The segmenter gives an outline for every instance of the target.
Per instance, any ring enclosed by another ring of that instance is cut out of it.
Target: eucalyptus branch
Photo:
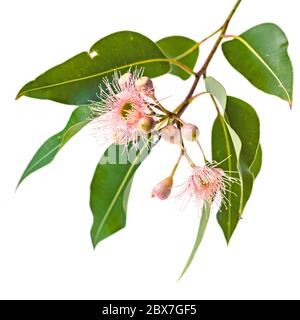
[[[177,121],[181,124],[184,125],[185,123],[181,118],[177,116],[177,114],[168,110],[156,99],[154,104],[150,105],[155,108],[156,108],[165,114],[167,120],[168,119],[172,119]]]
[[[206,91],[202,92],[201,92],[192,96],[189,100],[189,104],[190,104],[197,98],[203,95],[208,94],[210,93]],[[174,115],[175,113],[176,115],[181,108],[184,102],[181,103],[181,104],[176,107],[173,111]]]
[[[181,149],[180,154],[173,168],[170,176],[173,178],[175,174],[179,164],[181,160],[183,155],[184,155],[183,151]]]
[[[187,152],[186,149],[182,143],[180,143],[179,146],[181,149],[184,156],[192,168],[195,168],[196,166],[195,164],[190,157]]]
[[[195,75],[195,79],[189,92],[184,100],[180,109],[177,113],[179,117],[183,114],[187,107],[188,107],[190,99],[193,95],[196,89],[200,79],[206,71],[209,64],[217,50],[227,30],[229,24],[234,14],[242,0],[238,0],[228,16],[223,25],[220,31],[220,33],[213,47],[204,63],[200,69]]]
[[[196,142],[200,150],[203,157],[204,162],[207,163],[209,162],[206,157],[203,149],[199,141],[200,140],[196,140]]]
[[[174,146],[180,154],[172,160],[170,154],[159,154],[169,160],[170,167],[162,180],[155,185],[150,196],[165,201],[172,193],[174,176],[183,157],[187,159],[191,170],[176,196],[186,203],[193,202],[198,212],[202,210],[197,236],[189,258],[180,277],[185,273],[193,260],[205,233],[210,213],[214,204],[218,207],[218,222],[228,244],[242,215],[245,205],[251,194],[255,180],[261,169],[263,156],[260,140],[260,122],[256,111],[250,104],[237,97],[227,95],[225,87],[212,77],[206,78],[207,69],[222,42],[223,54],[230,64],[256,88],[285,100],[291,106],[293,98],[293,67],[288,54],[288,40],[283,31],[274,23],[262,23],[247,30],[236,36],[227,34],[228,25],[242,0],[232,0],[235,4],[223,24],[216,30],[198,42],[179,35],[165,37],[155,42],[140,33],[131,31],[120,31],[109,35],[96,42],[89,51],[82,52],[43,73],[23,86],[17,95],[56,101],[64,104],[76,106],[64,128],[44,142],[33,157],[21,177],[19,184],[32,173],[51,163],[65,144],[85,126],[90,125],[97,141],[111,142],[96,167],[91,184],[90,205],[93,215],[91,234],[93,247],[126,225],[127,205],[132,180],[138,168],[160,139]],[[194,100],[205,94],[209,94],[217,113],[211,133],[211,157],[206,158],[199,129],[195,124],[183,121],[182,115]],[[157,89],[151,78],[167,74],[168,72],[184,80],[190,76],[194,76],[185,98],[169,110],[156,97]],[[212,42],[199,70],[195,68],[198,58],[198,48],[210,38]],[[204,161],[193,162],[189,154],[190,141],[199,147]],[[201,92],[197,89],[200,79],[205,81],[207,91]],[[193,55],[193,59],[182,59]],[[150,174],[154,169],[150,166]]]
[[[195,164],[190,157],[187,152],[184,144],[181,129],[180,132],[180,142],[179,140],[178,144],[181,150],[182,155],[184,156],[192,168],[195,168],[196,166]]]
[[[208,36],[203,39],[202,40],[198,42],[188,50],[183,53],[180,55],[174,58],[176,61],[181,59],[187,56],[193,52],[198,48],[199,48],[201,44],[202,44],[211,38],[222,30],[223,26],[222,26],[216,30]]]

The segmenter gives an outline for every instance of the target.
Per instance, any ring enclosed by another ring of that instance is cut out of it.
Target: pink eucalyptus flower
[[[101,141],[110,141],[120,145],[126,145],[130,142],[137,146],[139,139],[147,140],[147,132],[140,127],[140,120],[151,117],[148,103],[136,88],[135,83],[141,74],[137,72],[133,74],[127,73],[120,77],[116,73],[111,84],[107,78],[104,82],[104,88],[101,88],[100,95],[100,101],[92,103],[92,109],[95,116],[93,123],[94,135]]]
[[[204,201],[209,202],[215,201],[217,205],[221,205],[222,203],[226,203],[225,193],[226,193],[228,184],[233,183],[237,183],[238,179],[231,177],[224,172],[221,168],[217,168],[213,166],[206,165],[202,167],[200,166],[194,167],[192,175],[188,179],[180,193],[177,196],[177,197],[186,199],[187,203],[191,200],[195,202],[197,206],[201,206]]]

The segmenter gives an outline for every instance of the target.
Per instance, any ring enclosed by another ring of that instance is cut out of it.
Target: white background
[[[227,31],[231,34],[238,34],[255,25],[264,22],[275,22],[285,30],[290,42],[289,52],[295,69],[294,109],[290,111],[287,103],[275,97],[260,92],[229,66],[219,50],[207,72],[224,84],[229,94],[242,98],[254,106],[261,119],[261,140],[264,152],[264,165],[244,214],[228,248],[214,215],[210,221],[205,238],[192,266],[180,283],[176,281],[192,247],[198,224],[199,211],[191,205],[182,213],[174,200],[162,202],[149,198],[152,187],[168,174],[178,152],[177,148],[162,142],[139,169],[134,182],[128,210],[127,227],[101,243],[93,250],[89,235],[92,219],[89,207],[89,185],[95,167],[104,148],[97,145],[87,127],[63,148],[53,163],[29,177],[15,194],[15,186],[25,167],[41,143],[64,126],[73,108],[49,101],[23,98],[15,102],[14,97],[21,86],[47,69],[90,47],[96,41],[107,34],[124,29],[139,31],[154,40],[170,35],[183,35],[199,40],[221,25],[235,1],[212,0],[158,1],[13,1],[2,3],[0,24],[1,34],[0,72],[1,86],[1,108],[0,137],[1,141],[0,174],[0,298],[57,299],[152,299],[235,299],[300,298],[300,238],[299,183],[300,175],[299,126],[300,120],[298,71],[299,67],[299,13],[297,1],[243,0]],[[210,150],[210,127],[215,115],[210,100],[201,97],[185,114],[185,120],[196,122],[201,131],[201,140],[208,154]],[[166,107],[172,109],[182,100],[191,84],[171,76],[155,79],[159,97],[164,98]],[[189,172],[187,164],[183,162],[175,184],[181,184]],[[197,148],[189,144],[194,158],[200,159]],[[210,42],[201,49],[201,56],[205,58]]]

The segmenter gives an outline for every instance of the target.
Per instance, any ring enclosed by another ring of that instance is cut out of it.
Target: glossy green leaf
[[[211,204],[207,202],[204,202],[203,205],[202,213],[198,230],[197,236],[192,251],[186,264],[179,278],[179,280],[181,279],[190,266],[201,243],[203,239],[204,234],[209,220],[211,209]]]
[[[224,111],[225,111],[227,100],[227,96],[226,91],[222,84],[212,77],[210,76],[209,76],[205,78],[205,83],[206,91],[213,95],[218,101]]]
[[[262,148],[260,144],[259,144],[254,161],[253,162],[251,165],[250,169],[254,176],[254,178],[258,178],[257,177],[261,169],[262,163]]]
[[[282,30],[274,24],[268,23],[264,23],[250,29],[234,39],[223,43],[222,47],[224,55],[231,65],[251,82],[256,87],[267,93],[277,96],[289,102],[290,106],[292,104],[293,88],[293,68],[287,51],[288,45],[288,41]]]
[[[197,44],[194,40],[181,36],[172,36],[161,39],[157,43],[158,45],[168,58],[176,59],[183,64],[187,66],[193,70],[198,58],[199,54],[199,49]],[[172,64],[170,73],[179,77],[184,80],[188,79],[191,75],[177,66]]]
[[[259,120],[255,111],[249,104],[239,99],[228,96],[224,118],[220,113],[213,124],[212,139],[212,156],[215,161],[220,162],[227,158],[228,159],[219,165],[223,170],[228,171],[229,176],[240,179],[240,184],[236,183],[231,183],[228,187],[225,196],[228,202],[223,203],[217,215],[218,221],[228,243],[239,221],[245,206],[250,196],[252,189],[254,180],[254,176],[250,169],[255,159],[259,142]],[[234,137],[232,131],[238,136],[240,143],[239,149],[234,144]]]
[[[227,102],[226,111],[225,113],[227,122],[238,136],[241,142],[241,147],[239,155],[239,169],[242,181],[242,194],[240,212],[242,216],[242,212],[250,196],[253,187],[254,177],[250,168],[255,159],[260,137],[260,126],[259,119],[255,110],[247,103],[239,99],[229,96]]]
[[[49,164],[55,157],[61,148],[79,131],[87,124],[89,123],[92,115],[89,106],[80,106],[73,111],[69,120],[67,124],[64,129],[47,140],[38,150],[28,165],[23,174],[18,184],[18,187],[22,181],[28,176],[35,171]]]
[[[237,157],[230,133],[225,122],[223,117],[219,114],[213,125],[212,134],[212,159],[220,163],[219,167],[227,172],[228,176],[239,179]],[[240,216],[239,210],[240,206],[241,188],[237,183],[233,183],[227,186],[227,191],[225,195],[226,199],[226,203],[222,204],[217,216],[218,221],[224,233],[224,235],[228,243],[238,223]],[[227,157],[228,159],[224,161]]]
[[[129,31],[122,31],[110,35],[100,40],[94,44],[88,52],[83,52],[47,71],[32,81],[26,84],[18,93],[17,98],[24,95],[35,98],[52,100],[67,104],[81,105],[97,99],[96,95],[99,91],[99,86],[104,77],[111,77],[115,71],[125,72],[130,68],[135,69],[135,67],[144,68],[144,74],[150,77],[154,77],[162,75],[166,73],[170,70],[170,64],[166,62],[166,58],[156,44],[146,37],[138,33]]]
[[[126,213],[129,194],[132,181],[135,172],[141,163],[151,150],[145,144],[141,144],[140,148],[137,152],[133,147],[129,147],[128,152],[123,150],[124,146],[111,145],[105,152],[97,166],[91,185],[90,204],[94,219],[91,231],[92,242],[94,247],[102,240],[123,228],[126,223]],[[129,155],[129,160],[126,156]]]

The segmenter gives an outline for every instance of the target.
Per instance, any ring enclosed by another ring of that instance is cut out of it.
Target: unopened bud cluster
[[[161,129],[160,133],[163,139],[172,144],[176,144],[180,143],[181,139],[181,134],[183,138],[184,139],[192,142],[197,140],[199,137],[199,131],[198,127],[192,124],[188,123],[184,124],[181,128],[181,133],[179,128],[172,124],[167,125],[167,126],[162,129]]]

